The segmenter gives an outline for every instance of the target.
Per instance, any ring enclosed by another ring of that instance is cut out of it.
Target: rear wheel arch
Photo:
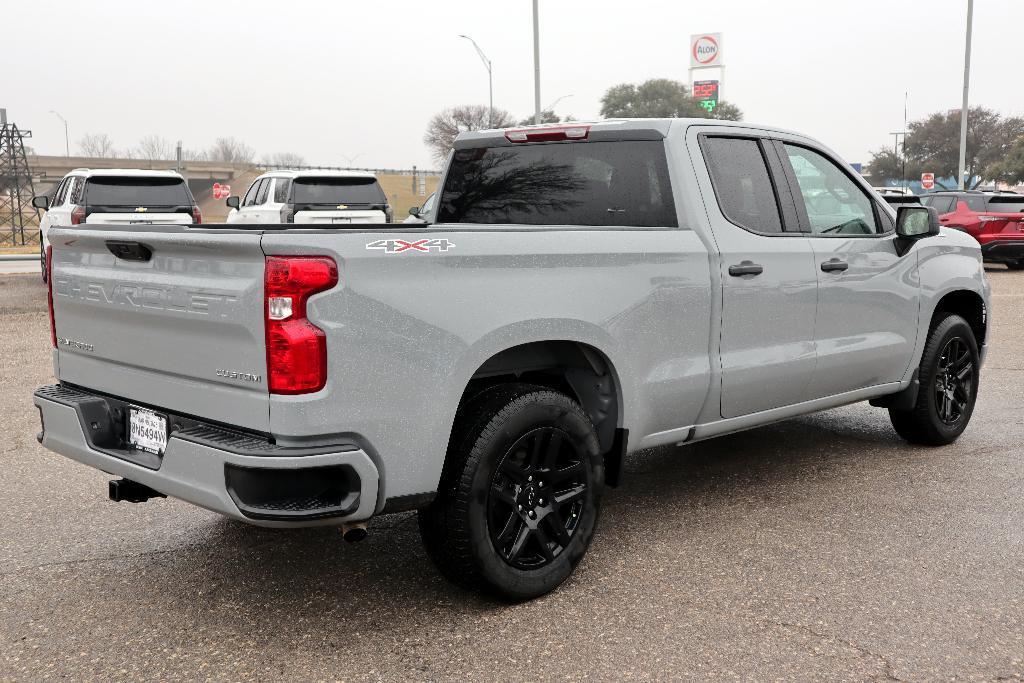
[[[483,392],[498,385],[513,383],[527,383],[549,388],[567,395],[578,402],[593,424],[597,434],[601,450],[606,460],[606,480],[611,486],[617,483],[621,457],[625,448],[625,431],[623,427],[623,393],[619,374],[609,357],[599,349],[586,343],[568,340],[544,340],[512,346],[492,355],[478,367],[467,382],[459,402],[459,409]]]

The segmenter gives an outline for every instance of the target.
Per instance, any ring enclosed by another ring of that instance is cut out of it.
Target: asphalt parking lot
[[[30,393],[52,380],[45,289],[35,275],[0,275],[0,450],[0,680],[76,679],[385,680],[739,679],[850,680],[1023,679],[1024,661],[1024,275],[993,267],[988,272],[994,289],[992,345],[973,422],[958,443],[938,450],[907,446],[894,435],[885,413],[863,403],[687,447],[648,451],[629,458],[623,487],[608,493],[594,547],[565,587],[532,603],[508,606],[466,593],[443,582],[425,557],[411,514],[380,518],[363,544],[347,545],[336,530],[270,531],[238,524],[172,499],[133,505],[106,500],[106,476],[44,450],[35,440],[39,420]]]

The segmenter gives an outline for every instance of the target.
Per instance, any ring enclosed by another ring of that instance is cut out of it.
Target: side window
[[[287,178],[277,178],[276,181],[274,191],[274,203],[286,203],[287,201],[291,184],[291,180]]]
[[[960,197],[960,201],[964,201],[967,205],[969,210],[977,212],[986,212],[985,197],[981,195],[965,195]]]
[[[252,184],[245,195],[241,206],[250,206],[254,204],[257,194],[265,179],[259,179]]]
[[[63,205],[67,193],[68,185],[70,184],[71,178],[64,178],[55,192],[51,203],[51,207],[57,207]]]
[[[272,182],[272,178],[264,178],[256,194],[255,203],[257,205],[263,205],[266,201],[270,186]]]
[[[785,149],[800,190],[812,234],[871,235],[879,233],[872,200],[836,163],[819,153],[808,148],[785,144]]]
[[[783,230],[777,199],[759,141],[751,138],[706,137],[700,142],[709,170],[716,197],[722,212],[729,221],[745,229],[761,233],[777,233]]]
[[[73,185],[70,192],[70,203],[76,205],[80,204],[82,197],[82,191],[84,187],[84,177],[75,177],[73,180]]]

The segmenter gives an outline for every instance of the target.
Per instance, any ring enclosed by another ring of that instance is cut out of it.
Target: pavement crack
[[[838,636],[819,632],[805,625],[789,622],[775,621],[769,623],[788,629],[802,632],[823,641],[836,643],[853,650],[867,657],[878,661],[883,667],[884,680],[891,681],[903,681],[896,676],[893,665],[888,658],[881,654],[868,649],[854,642]]]
[[[176,548],[175,549],[155,550],[132,554],[82,558],[68,560],[48,562],[16,568],[7,572],[0,573],[0,577],[10,576],[24,572],[53,567],[69,566],[97,562],[104,562],[137,559],[149,556],[178,552],[181,550]]]

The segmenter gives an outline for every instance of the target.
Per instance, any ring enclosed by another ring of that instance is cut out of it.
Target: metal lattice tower
[[[31,203],[34,192],[31,173],[25,152],[24,139],[31,137],[31,131],[19,130],[15,124],[7,122],[5,109],[0,109],[0,245],[26,245],[25,232],[25,224],[34,222],[38,225],[38,213]]]

